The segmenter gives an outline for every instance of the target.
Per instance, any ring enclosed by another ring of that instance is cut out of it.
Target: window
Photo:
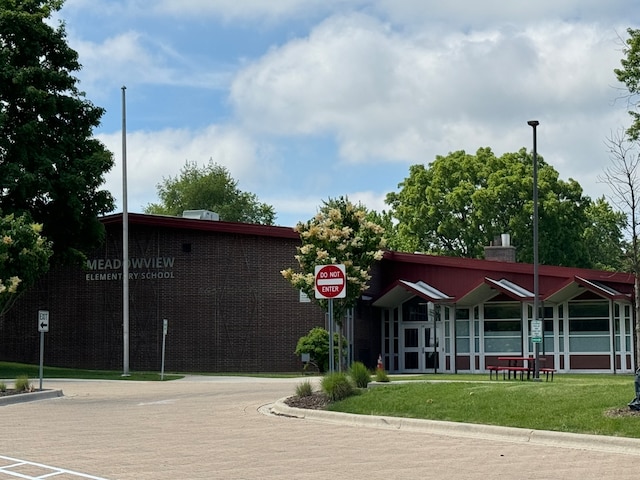
[[[469,322],[470,314],[469,309],[456,309],[455,313],[456,323],[456,353],[461,354],[470,353],[470,320]]]
[[[497,320],[495,321],[484,321],[484,328],[485,352],[490,353],[500,353],[521,352],[521,320]]]
[[[569,304],[569,351],[573,353],[579,352],[584,353],[590,353],[599,352],[604,353],[610,351],[609,311],[608,302],[602,301],[600,302],[577,302]]]
[[[522,334],[521,303],[503,303],[501,304],[488,304],[484,305],[484,349],[485,353],[510,353],[521,352],[522,348]]]
[[[521,318],[521,309],[520,304],[497,304],[493,305],[489,304],[485,304],[484,309],[484,316],[485,320],[490,319],[494,319]]]

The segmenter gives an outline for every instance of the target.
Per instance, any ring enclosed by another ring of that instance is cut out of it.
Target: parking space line
[[[96,480],[108,480],[102,477],[99,477],[74,471],[37,463],[0,455],[0,475],[4,474],[13,477],[30,480],[37,480],[53,478],[58,475],[65,475],[65,478],[72,478]]]

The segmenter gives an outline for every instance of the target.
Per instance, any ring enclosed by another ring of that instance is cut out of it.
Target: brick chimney
[[[495,238],[491,245],[484,248],[484,255],[486,260],[506,262],[514,263],[516,260],[516,248],[510,245],[510,235],[507,233]]]

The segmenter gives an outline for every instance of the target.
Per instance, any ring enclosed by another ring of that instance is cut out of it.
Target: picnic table
[[[527,380],[531,379],[531,375],[535,370],[535,364],[536,360],[535,357],[515,356],[504,356],[498,357],[498,361],[507,363],[503,372],[507,372],[507,376],[509,379],[512,371],[515,379],[517,374],[520,374],[520,379],[523,380],[525,371],[527,375]]]
[[[521,380],[524,380],[525,372],[527,380],[531,379],[535,370],[536,358],[532,356],[501,356],[497,359],[502,364],[487,366],[490,374],[490,379],[492,378],[494,372],[497,380],[499,371],[503,373],[503,379],[511,379],[512,372],[515,380],[519,374]],[[552,381],[555,370],[551,368],[539,368],[539,372],[545,374],[548,382],[550,373]],[[544,359],[541,359],[540,363],[544,364]]]

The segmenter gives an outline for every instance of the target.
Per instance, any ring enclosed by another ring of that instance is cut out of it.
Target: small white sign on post
[[[39,375],[39,389],[42,390],[43,386],[43,374],[44,352],[44,339],[45,335],[43,335],[49,331],[49,311],[45,310],[38,310],[38,330],[40,333],[40,352]]]
[[[540,320],[532,320],[531,323],[531,337],[532,343],[541,343],[542,341],[542,321]]]
[[[45,333],[49,331],[49,312],[45,310],[40,310],[38,313],[38,330],[39,332],[43,332]]]

